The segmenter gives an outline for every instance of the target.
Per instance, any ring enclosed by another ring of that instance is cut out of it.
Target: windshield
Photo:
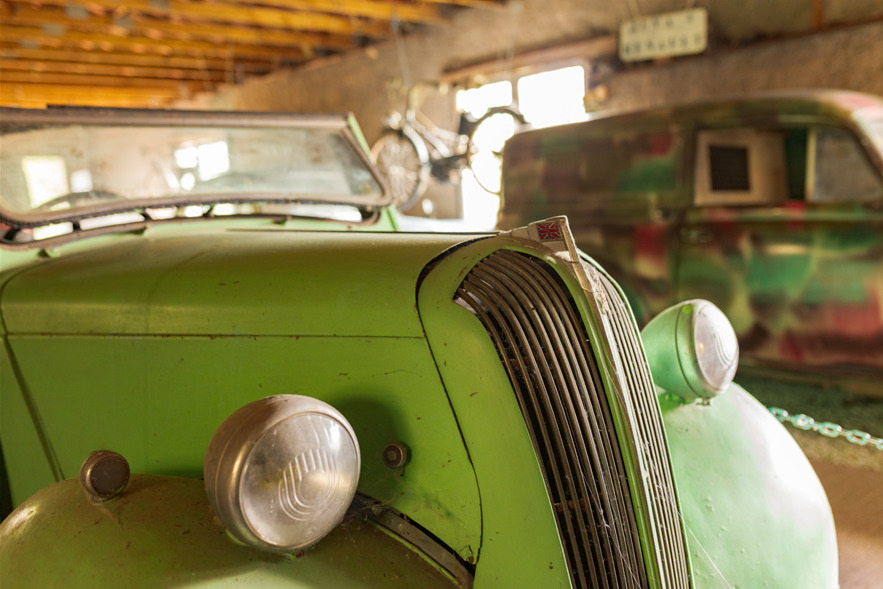
[[[113,109],[53,109],[42,111],[2,109],[0,121],[0,212],[3,222],[14,227],[33,227],[115,213],[161,209],[167,217],[169,207],[225,205],[226,214],[266,214],[260,203],[280,215],[280,203],[290,203],[295,215],[308,203],[320,203],[319,211],[337,210],[328,204],[361,208],[383,205],[387,199],[347,116],[287,115],[158,111],[123,112]]]

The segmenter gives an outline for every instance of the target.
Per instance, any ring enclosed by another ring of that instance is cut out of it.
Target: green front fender
[[[314,547],[297,556],[265,554],[234,543],[213,518],[201,480],[135,474],[121,497],[102,503],[91,503],[78,480],[67,480],[44,489],[25,501],[0,526],[0,586],[5,587],[215,587],[308,588],[391,587],[457,587],[450,576],[418,550],[369,520],[357,519],[341,525]]]
[[[725,392],[706,403],[683,403],[666,394],[662,400],[664,419],[692,566],[694,587],[834,588],[838,586],[838,561],[836,536],[832,512],[823,488],[811,465],[793,438],[765,407],[738,385],[732,384]]]

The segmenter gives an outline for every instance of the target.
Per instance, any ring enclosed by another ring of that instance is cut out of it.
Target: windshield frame
[[[350,146],[381,191],[364,195],[283,194],[275,193],[242,193],[241,197],[228,193],[179,194],[162,197],[148,197],[98,203],[73,209],[22,212],[9,210],[0,204],[0,222],[14,229],[33,228],[115,214],[153,209],[199,205],[256,203],[325,203],[350,205],[364,210],[370,214],[391,204],[392,200],[384,180],[374,165],[361,132],[351,114],[209,111],[129,109],[81,107],[52,107],[42,110],[0,107],[0,124],[11,124],[43,126],[60,125],[89,125],[139,127],[203,127],[276,128],[321,129],[337,133]]]

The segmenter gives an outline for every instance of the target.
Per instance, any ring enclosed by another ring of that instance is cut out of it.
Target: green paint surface
[[[104,503],[90,504],[78,481],[70,480],[51,486],[30,499],[0,525],[0,582],[5,587],[192,587],[345,588],[452,587],[453,583],[417,551],[367,522],[355,520],[338,527],[318,545],[295,557],[263,553],[235,544],[213,518],[201,480],[141,475],[133,477],[122,496]]]
[[[833,518],[822,487],[807,459],[786,429],[760,404],[738,386],[734,385],[707,405],[670,402],[663,406],[665,423],[679,494],[696,587],[792,588],[837,587],[837,550]]]

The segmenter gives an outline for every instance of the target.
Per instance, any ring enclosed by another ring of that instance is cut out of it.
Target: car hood
[[[254,335],[423,337],[416,306],[416,287],[421,271],[439,252],[469,237],[460,235],[372,233],[350,233],[228,229],[223,231],[196,230],[120,236],[96,248],[70,247],[19,272],[2,286],[2,316],[8,334],[120,335],[124,334],[238,336]]]

